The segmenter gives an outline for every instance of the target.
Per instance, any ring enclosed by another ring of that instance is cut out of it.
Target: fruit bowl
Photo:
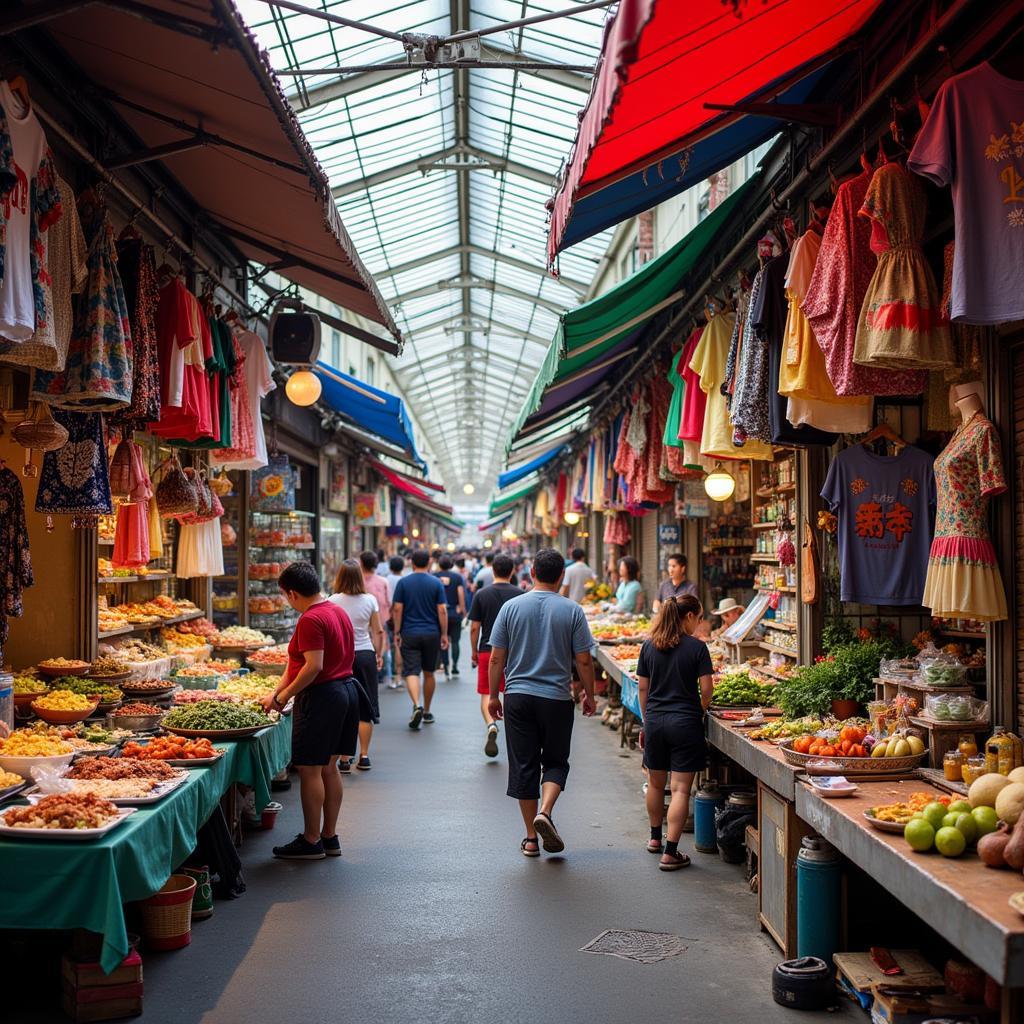
[[[52,678],[64,676],[81,676],[91,668],[91,662],[76,660],[65,660],[61,665],[51,665],[44,661],[38,664],[37,668],[39,672]]]
[[[119,715],[115,712],[111,717],[111,723],[114,729],[128,729],[134,732],[147,732],[158,728],[164,714],[146,715]]]
[[[34,701],[31,705],[32,711],[41,719],[49,724],[58,725],[75,724],[83,721],[94,713],[99,705],[99,701],[93,701],[88,708],[77,710],[56,710],[38,706]]]
[[[46,756],[5,756],[0,753],[0,769],[14,773],[28,780],[34,778],[31,772],[31,768],[42,767],[57,769],[66,768],[71,762],[74,757],[74,751],[66,754]]]
[[[818,773],[825,771],[844,774],[852,772],[868,774],[911,771],[919,766],[928,755],[927,747],[921,753],[902,757],[854,757],[839,755],[829,757],[800,753],[792,749],[793,739],[782,742],[779,746],[787,763]]]
[[[37,699],[45,694],[46,690],[44,689],[36,692],[24,693],[17,693],[13,694],[14,705],[19,708],[30,705]]]

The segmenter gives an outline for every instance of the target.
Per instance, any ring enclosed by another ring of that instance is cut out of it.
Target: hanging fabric
[[[68,441],[63,447],[44,456],[35,508],[38,513],[79,515],[87,517],[102,514],[111,514],[113,510],[108,475],[108,462],[103,432],[102,416],[98,413],[77,412],[56,407],[53,411],[54,419],[68,430]],[[80,522],[74,521],[72,526],[89,525],[87,518]]]
[[[16,474],[0,463],[0,564],[4,565],[0,576],[0,665],[5,664],[3,649],[9,635],[8,619],[20,617],[23,613],[23,591],[34,583],[22,485]]]

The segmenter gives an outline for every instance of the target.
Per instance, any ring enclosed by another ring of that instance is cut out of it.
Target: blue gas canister
[[[715,811],[724,804],[724,796],[714,781],[706,781],[694,798],[694,824],[695,850],[704,853],[718,854],[718,849],[715,822]]]
[[[817,957],[831,966],[833,954],[838,950],[840,914],[841,858],[837,851],[821,837],[816,835],[803,838],[797,861],[797,957]]]

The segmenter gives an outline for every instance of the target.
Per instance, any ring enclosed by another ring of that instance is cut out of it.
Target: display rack
[[[299,510],[288,512],[261,512],[252,510],[249,515],[249,556],[247,569],[246,612],[248,625],[272,636],[279,641],[287,640],[291,635],[298,617],[281,595],[277,580],[284,566],[293,561],[309,561],[316,565],[314,536],[315,520],[313,513]]]
[[[222,521],[234,534],[234,541],[223,545],[225,574],[214,578],[212,589],[212,620],[219,629],[235,625],[247,625],[244,597],[247,589],[244,500],[248,474],[243,471],[235,471],[227,474],[233,485],[233,490],[220,498],[225,511]]]

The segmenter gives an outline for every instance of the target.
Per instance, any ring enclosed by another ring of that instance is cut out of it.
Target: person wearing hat
[[[721,626],[712,635],[716,638],[731,627],[745,611],[745,607],[732,598],[723,598],[718,606],[712,610],[712,615],[721,617]]]

